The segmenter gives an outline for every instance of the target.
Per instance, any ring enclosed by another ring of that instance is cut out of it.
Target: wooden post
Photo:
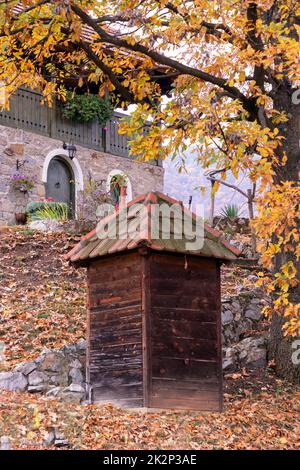
[[[110,144],[111,140],[112,124],[110,120],[109,120],[104,128],[102,128],[102,146],[104,150],[104,152],[109,153],[110,153]]]
[[[250,222],[251,225],[251,222],[254,218],[253,201],[253,194],[251,189],[248,189],[247,191],[248,203],[248,210]],[[253,227],[251,226],[251,247],[253,256],[255,256],[256,252],[256,236]]]
[[[215,195],[213,191],[215,182],[212,179],[211,181],[211,203],[210,208],[209,223],[212,227],[213,225],[214,216],[215,202]]]

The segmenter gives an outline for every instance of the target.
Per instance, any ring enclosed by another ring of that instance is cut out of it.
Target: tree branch
[[[219,179],[213,177],[208,175],[209,176],[206,176],[208,180],[214,183],[216,182],[224,185],[230,188],[235,190],[241,194],[246,198],[249,199],[248,194],[246,193],[236,186]]]
[[[91,60],[106,74],[111,82],[115,87],[117,91],[118,91],[125,101],[129,102],[133,102],[133,96],[126,87],[123,86],[109,67],[102,61],[99,58],[90,47],[88,44],[83,41],[77,41],[77,45],[83,50],[89,58]]]
[[[215,76],[200,70],[181,63],[158,52],[150,49],[146,46],[140,43],[130,44],[125,40],[117,37],[107,32],[90,16],[86,13],[77,5],[73,3],[71,6],[72,11],[81,18],[82,22],[90,26],[99,36],[102,42],[106,42],[109,44],[135,52],[140,53],[150,58],[156,63],[167,66],[183,74],[189,75],[222,88],[229,93],[236,99],[242,102],[245,109],[253,116],[253,103],[237,88],[227,84],[227,79]]]

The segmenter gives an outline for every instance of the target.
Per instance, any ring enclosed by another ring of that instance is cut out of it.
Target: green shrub
[[[221,214],[223,217],[230,218],[235,218],[239,216],[239,207],[235,204],[226,204],[224,208],[222,209]]]
[[[40,220],[48,218],[59,220],[67,220],[69,217],[69,209],[66,203],[50,201],[33,201],[28,203],[26,208],[26,212],[28,216],[28,219],[32,221],[36,220]]]
[[[56,206],[51,206],[47,202],[44,207],[37,210],[35,213],[36,220],[43,220],[47,219],[56,220],[63,222],[67,221],[69,218],[69,209],[67,204],[63,203],[56,203]]]

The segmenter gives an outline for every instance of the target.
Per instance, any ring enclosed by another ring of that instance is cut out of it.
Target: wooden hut
[[[205,225],[202,247],[196,251],[188,249],[186,235],[183,230],[181,239],[175,229],[176,215],[171,216],[171,237],[166,237],[162,228],[154,239],[151,227],[154,205],[172,205],[179,202],[157,192],[138,197],[126,206],[121,206],[116,213],[102,220],[98,228],[89,233],[66,256],[74,265],[87,267],[88,298],[88,328],[87,377],[91,402],[111,402],[118,405],[130,407],[167,408],[205,410],[222,410],[222,380],[220,263],[235,259],[239,254],[238,250],[221,237],[220,233]],[[127,214],[129,231],[118,229],[118,238],[111,238],[111,232],[99,238],[99,228],[107,227],[112,220],[119,222],[122,212]],[[139,235],[133,239],[128,233],[132,227],[140,226]],[[136,204],[140,204],[144,211],[144,216],[137,221]],[[194,226],[197,218],[181,206],[185,217],[190,217]]]

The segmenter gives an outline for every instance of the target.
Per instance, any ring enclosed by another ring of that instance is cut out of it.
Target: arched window
[[[127,194],[126,198],[126,202],[129,202],[132,198],[132,189],[130,180],[128,176],[123,171],[119,170],[112,170],[109,174],[107,180],[107,191],[110,195],[111,198],[114,205],[118,205],[120,201],[121,187],[125,185]]]

